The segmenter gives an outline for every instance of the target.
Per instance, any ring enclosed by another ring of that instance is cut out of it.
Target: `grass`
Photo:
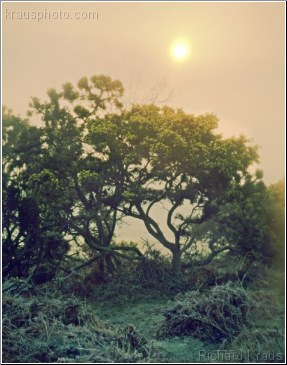
[[[47,289],[44,293],[20,295],[10,292],[3,295],[3,361],[7,363],[17,363],[21,362],[32,363],[54,362],[59,363],[105,363],[120,362],[124,363],[151,362],[158,358],[158,353],[151,341],[149,341],[132,326],[127,324],[117,327],[103,320],[99,319],[90,303],[76,297],[63,296],[58,292]]]
[[[248,288],[259,305],[253,307],[251,315],[252,323],[242,329],[240,333],[227,343],[203,342],[202,338],[196,338],[188,334],[163,338],[158,336],[165,320],[164,313],[185,297],[182,293],[174,298],[174,294],[162,294],[155,290],[138,292],[131,290],[130,295],[114,292],[110,284],[107,288],[109,295],[105,296],[98,295],[105,289],[105,285],[85,300],[80,296],[60,293],[50,284],[37,287],[36,292],[22,282],[4,283],[4,288],[8,288],[3,295],[3,362],[53,362],[57,363],[74,362],[92,362],[96,363],[112,362],[133,363],[137,362],[190,363],[224,362],[228,363],[241,362],[269,362],[270,358],[264,359],[265,355],[276,353],[283,356],[274,357],[273,362],[283,362],[284,344],[284,275],[272,269],[266,278],[258,280]]]
[[[120,327],[127,323],[133,324],[145,337],[153,342],[159,350],[161,354],[161,361],[167,363],[198,362],[200,351],[207,351],[211,352],[217,349],[213,346],[208,346],[201,341],[193,337],[177,337],[165,339],[158,339],[158,332],[163,321],[163,313],[167,305],[170,301],[171,297],[161,297],[159,296],[154,299],[141,297],[140,301],[137,300],[120,305],[116,304],[100,303],[95,303],[95,310],[99,318],[114,324],[116,326]]]
[[[112,300],[93,303],[98,317],[120,327],[127,323],[131,323],[148,339],[152,341],[160,349],[162,362],[169,363],[222,362],[268,362],[263,356],[269,357],[271,361],[276,351],[279,355],[274,361],[283,362],[284,356],[284,292],[284,275],[278,271],[270,270],[267,275],[267,279],[261,280],[252,285],[249,289],[259,305],[251,314],[252,322],[250,327],[246,327],[234,340],[226,344],[205,343],[199,339],[191,336],[177,336],[158,339],[158,333],[164,321],[164,311],[173,304],[173,297],[156,295],[152,298],[148,295],[141,295],[139,299],[128,300],[120,302],[116,298],[114,304]]]
[[[147,299],[146,300],[142,298],[140,301],[128,302],[121,305],[112,304],[105,303],[95,304],[95,309],[97,314],[100,319],[106,320],[114,324],[114,325],[121,326],[128,323],[135,325],[138,330],[143,334],[151,338],[155,338],[158,327],[162,321],[162,312],[168,300],[167,298]]]

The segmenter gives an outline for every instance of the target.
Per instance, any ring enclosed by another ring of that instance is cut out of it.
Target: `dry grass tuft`
[[[129,325],[122,329],[116,329],[108,323],[98,319],[93,310],[87,303],[75,297],[64,296],[55,291],[50,293],[46,290],[44,294],[30,295],[20,295],[9,292],[3,295],[3,361],[10,363],[22,362],[27,363],[62,362],[67,363],[82,362],[93,363],[104,363],[121,362],[125,363],[150,362],[156,354],[154,346],[136,331],[133,326]]]
[[[236,337],[246,326],[249,320],[249,311],[255,303],[253,299],[249,296],[244,288],[239,285],[228,283],[213,287],[209,290],[201,292],[197,290],[178,295],[168,309],[164,312],[165,320],[163,327],[160,332],[160,336],[174,336],[191,335],[206,341],[219,342],[225,340],[229,341]]]
[[[259,363],[284,362],[285,357],[284,344],[284,307],[278,297],[271,284],[267,282],[259,288],[244,288],[240,282],[234,283],[229,282],[225,284],[215,286],[208,290],[187,292],[176,296],[175,301],[171,302],[168,308],[164,313],[165,320],[159,332],[161,338],[177,336],[194,336],[208,343],[218,343],[220,348],[232,357],[237,353],[242,362],[255,362]]]

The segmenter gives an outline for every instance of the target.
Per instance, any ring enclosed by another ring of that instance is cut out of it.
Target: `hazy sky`
[[[31,96],[45,97],[46,90],[51,87],[58,87],[66,81],[76,82],[83,76],[91,76],[95,74],[105,74],[122,81],[126,89],[126,100],[130,102],[149,102],[159,93],[159,101],[166,98],[166,103],[192,113],[215,112],[220,119],[220,131],[227,136],[243,133],[252,138],[260,146],[261,166],[267,183],[274,182],[284,176],[284,166],[285,104],[284,99],[285,81],[285,3],[245,3],[217,3],[3,3],[3,102],[17,114],[25,115]],[[189,42],[191,51],[188,59],[180,63],[170,57],[170,45],[181,36]],[[90,12],[97,12],[97,19],[86,19]],[[52,19],[57,17],[69,17],[69,19]],[[72,19],[76,16],[83,19]]]
[[[253,139],[260,147],[261,163],[267,183],[274,182],[284,176],[284,97],[285,63],[284,59],[285,7],[284,3],[230,3],[3,3],[3,103],[13,109],[15,113],[25,114],[31,96],[45,97],[46,90],[50,87],[57,87],[66,81],[78,81],[81,77],[96,74],[105,74],[121,80],[126,88],[126,101],[150,101],[160,90],[160,100],[167,98],[167,103],[193,113],[214,112],[220,117],[220,130],[227,135],[244,133]],[[183,63],[174,62],[169,51],[171,43],[179,37],[187,38],[191,48],[190,57]],[[91,11],[99,13],[97,19],[71,19],[77,15],[86,18]],[[43,12],[37,14],[44,19],[32,19],[32,12]],[[60,16],[70,19],[51,19]]]

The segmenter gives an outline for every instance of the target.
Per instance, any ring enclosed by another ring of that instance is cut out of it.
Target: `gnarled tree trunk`
[[[182,266],[181,253],[180,248],[179,246],[175,246],[175,247],[172,251],[172,267],[173,273],[177,276],[181,275],[182,273]]]

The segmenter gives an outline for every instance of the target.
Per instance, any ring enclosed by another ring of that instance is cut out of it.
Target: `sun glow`
[[[188,57],[189,53],[189,44],[185,41],[181,41],[174,42],[171,47],[171,54],[174,60],[179,61],[183,61]]]

